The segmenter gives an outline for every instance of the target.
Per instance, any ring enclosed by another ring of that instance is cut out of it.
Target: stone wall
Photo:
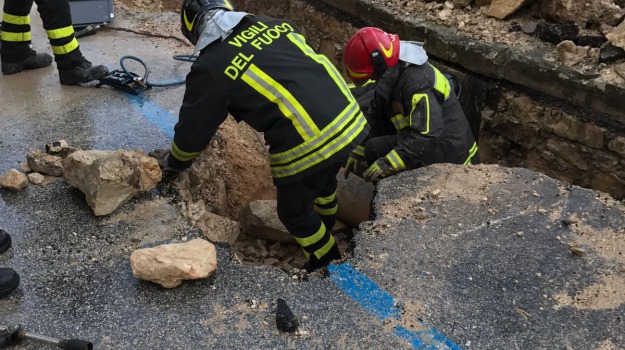
[[[255,13],[293,20],[305,34],[311,46],[327,56],[342,69],[342,49],[356,29],[365,25],[374,25],[397,31],[405,39],[424,40],[432,62],[444,70],[455,73],[463,84],[463,94],[461,102],[475,133],[479,138],[480,154],[483,162],[528,168],[570,183],[607,192],[618,198],[625,197],[625,90],[622,86],[596,84],[590,78],[561,66],[542,60],[540,54],[524,54],[498,44],[492,45],[463,38],[443,27],[412,19],[397,19],[381,8],[369,7],[364,0],[325,0],[321,1],[289,0],[239,0],[241,9]]]

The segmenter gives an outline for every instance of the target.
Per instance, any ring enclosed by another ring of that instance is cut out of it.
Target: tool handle
[[[61,340],[60,340],[57,346],[61,349],[66,350],[92,350],[93,346],[91,342],[83,341],[85,340],[73,339],[63,339]]]

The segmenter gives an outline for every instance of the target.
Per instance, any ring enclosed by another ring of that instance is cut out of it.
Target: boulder
[[[252,202],[240,212],[239,221],[242,232],[249,236],[260,238],[265,240],[276,241],[292,244],[297,242],[295,240],[280,221],[277,214],[277,202],[274,200],[257,200]]]
[[[514,13],[524,5],[531,0],[493,0],[490,5],[487,15],[502,20]]]
[[[85,195],[87,202],[92,209],[95,215],[106,215],[111,213],[127,201],[156,187],[163,176],[155,158],[149,156],[140,150],[128,151],[121,150],[115,151],[103,151],[93,150],[91,151],[77,151],[71,154],[64,160],[65,180],[71,185],[81,190]]]
[[[42,153],[38,150],[36,150],[27,154],[27,159],[28,165],[31,169],[33,171],[53,176],[63,176],[63,171],[64,171],[62,158],[45,153]]]
[[[159,284],[166,288],[173,288],[181,284],[183,280],[192,280],[205,278],[211,275],[217,268],[217,263],[216,250],[214,245],[207,241],[202,239],[195,239],[184,243],[167,244],[151,248],[147,248],[136,250],[131,254],[130,261],[133,275],[138,278]]]
[[[342,173],[337,177],[338,182],[337,195],[339,200],[338,207],[337,218],[346,224],[351,227],[357,227],[361,222],[369,220],[370,209],[371,203],[374,197],[374,185],[366,182],[361,178],[352,174],[347,180],[343,178]]]
[[[28,179],[26,175],[20,172],[16,169],[11,169],[6,172],[0,176],[0,187],[15,191],[20,191],[24,189],[28,186]]]
[[[231,244],[235,242],[239,235],[240,231],[240,227],[238,222],[226,217],[208,212],[206,212],[200,219],[197,224],[205,237],[213,242],[221,242]]]

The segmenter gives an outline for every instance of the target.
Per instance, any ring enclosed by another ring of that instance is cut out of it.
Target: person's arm
[[[174,129],[175,133],[167,159],[167,163],[171,170],[180,171],[190,167],[194,158],[198,156],[207,146],[220,125],[224,122],[228,114],[225,95],[222,90],[218,88],[216,81],[213,77],[209,66],[198,61],[192,68],[186,79],[186,89],[178,121]]]

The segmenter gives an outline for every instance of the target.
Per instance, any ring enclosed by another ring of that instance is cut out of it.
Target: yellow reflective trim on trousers
[[[283,166],[277,166],[271,165],[271,173],[274,178],[280,178],[296,174],[309,168],[329,158],[334,154],[345,147],[347,147],[364,129],[367,123],[361,111],[356,122],[352,123],[348,129],[322,148],[311,155],[291,164]]]
[[[414,94],[412,100],[412,109],[410,115],[410,119],[412,119],[412,116],[417,105],[423,98],[425,98],[426,112],[426,123],[425,127],[426,127],[425,131],[420,132],[425,135],[429,133],[430,123],[429,99],[429,98],[427,94]]]
[[[353,153],[362,157],[365,157],[365,150],[364,146],[360,145],[353,150]]]
[[[2,21],[10,24],[19,25],[27,25],[31,24],[29,15],[23,16],[14,15],[8,14],[3,12],[3,14]]]
[[[292,94],[279,83],[269,76],[254,64],[253,63],[241,78],[245,82],[266,98],[277,105],[281,111],[293,124],[300,135],[305,141],[309,140],[319,133],[320,131],[316,125],[303,107]]]
[[[478,149],[476,142],[475,141],[472,147],[469,152],[469,155],[467,159],[464,163],[463,165],[467,165],[471,164],[471,160],[473,156],[477,153]]]
[[[172,142],[172,145],[170,151],[172,155],[173,156],[178,160],[183,161],[187,161],[192,159],[196,157],[200,152],[187,152],[180,150],[180,148],[174,143],[176,142]]]
[[[74,37],[71,42],[67,44],[59,46],[57,46],[51,45],[52,50],[55,55],[61,55],[70,53],[75,50],[80,46],[78,42]]]
[[[391,118],[391,120],[396,130],[400,130],[408,126],[409,126],[408,118],[401,114],[399,114]]]
[[[317,258],[320,259],[327,254],[334,245],[335,243],[334,239],[332,235],[330,235],[330,238],[328,242],[321,248],[314,253]]]
[[[315,137],[289,150],[282,152],[270,155],[270,160],[272,164],[280,164],[289,162],[306,154],[323,144],[333,137],[350,122],[353,120],[355,114],[359,111],[359,105],[354,101],[346,107],[333,122],[328,125],[322,130],[321,134],[316,135]]]
[[[317,206],[314,206],[314,209],[318,214],[326,216],[333,215],[337,214],[338,206],[336,206],[332,208],[321,208]]]
[[[305,247],[309,246],[318,242],[325,236],[326,232],[326,228],[324,224],[322,223],[320,227],[316,233],[310,236],[302,238],[294,237],[297,242],[303,247]]]
[[[15,33],[3,31],[2,30],[1,36],[1,40],[9,42],[22,42],[31,41],[31,32]]]
[[[59,39],[68,37],[74,34],[74,30],[73,26],[69,26],[67,27],[49,30],[46,30],[47,35],[49,39]]]
[[[399,155],[395,150],[390,151],[385,157],[388,160],[395,170],[402,170],[406,168],[405,164],[402,159]]]
[[[325,197],[317,197],[314,201],[315,204],[322,205],[328,204],[335,200],[336,198],[336,190],[332,195]]]
[[[307,44],[304,37],[301,34],[293,33],[288,34],[288,38],[297,46],[309,57],[318,63],[324,66],[327,71],[332,78],[340,89],[350,102],[355,100],[347,84],[336,68],[332,64],[325,55],[318,54]]]
[[[436,68],[430,64],[428,63],[433,69],[435,73],[435,89],[438,91],[442,94],[443,94],[445,100],[448,99],[451,91],[451,88],[448,79]]]

